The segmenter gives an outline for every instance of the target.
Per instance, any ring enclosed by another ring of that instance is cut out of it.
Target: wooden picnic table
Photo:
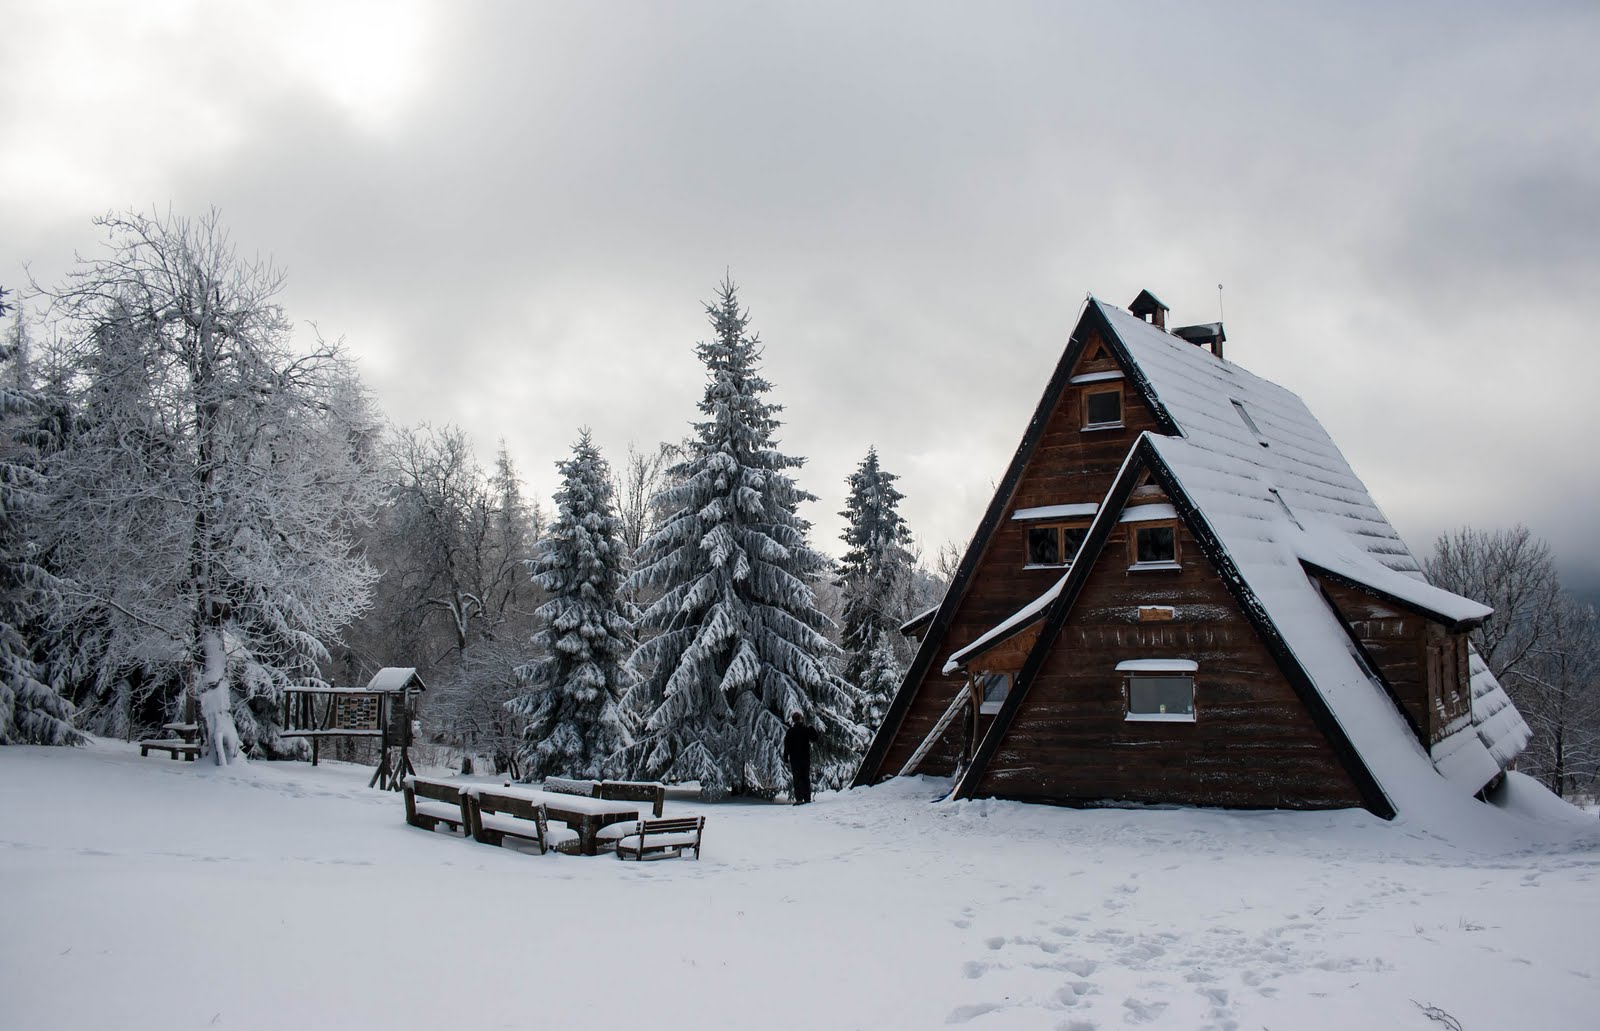
[[[549,818],[559,820],[578,833],[581,854],[592,856],[597,854],[597,833],[601,828],[615,823],[639,820],[639,808],[637,804],[573,795],[517,786],[495,787],[483,784],[482,789],[526,799],[537,804],[543,804]]]

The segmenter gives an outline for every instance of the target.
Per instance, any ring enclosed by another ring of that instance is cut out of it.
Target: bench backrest
[[[456,804],[461,803],[461,787],[455,783],[428,780],[421,778],[412,777],[405,780],[406,787],[412,789],[415,795],[435,800]]]
[[[705,820],[704,816],[688,817],[670,818],[640,821],[639,831],[646,836],[655,833],[663,833],[702,832]]]
[[[608,781],[600,782],[598,798],[606,800],[651,802],[656,816],[661,814],[665,797],[665,785],[654,782]]]
[[[542,825],[546,818],[543,806],[528,799],[510,795],[505,795],[480,790],[475,796],[476,804],[480,810],[538,822]]]
[[[598,782],[590,780],[580,780],[556,777],[548,777],[543,783],[543,789],[551,792],[588,797],[602,797],[599,792],[600,786]]]

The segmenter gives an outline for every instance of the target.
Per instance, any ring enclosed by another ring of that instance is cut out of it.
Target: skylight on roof
[[[1237,399],[1232,399],[1231,403],[1241,420],[1256,438],[1262,447],[1269,447],[1269,443],[1260,430],[1243,402]]]

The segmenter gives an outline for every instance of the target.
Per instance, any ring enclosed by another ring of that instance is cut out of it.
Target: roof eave
[[[1482,625],[1493,614],[1492,610],[1482,616],[1458,618],[1398,596],[1355,578],[1331,569],[1312,560],[1301,558],[1299,563],[1308,571],[1342,585],[1368,594],[1396,606],[1418,614],[1444,626],[1449,631],[1455,633],[1467,631]]]

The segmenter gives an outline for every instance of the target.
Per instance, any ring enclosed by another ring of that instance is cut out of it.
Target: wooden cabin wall
[[[1390,686],[1422,743],[1428,745],[1438,730],[1430,718],[1426,672],[1426,619],[1419,615],[1399,608],[1351,587],[1318,578],[1318,582],[1330,597],[1360,643]]]
[[[1178,533],[1181,571],[1132,571],[1127,534],[1113,534],[975,792],[979,795],[1075,804],[1115,801],[1236,807],[1311,808],[1361,806],[1361,798],[1348,772],[1192,537],[1180,526]],[[1127,722],[1120,660],[1178,657],[1195,660],[1196,722]],[[1171,621],[1139,622],[1139,606],[1173,606]]]
[[[969,587],[904,718],[879,772],[879,777],[895,775],[934,726],[966,679],[964,673],[946,677],[940,671],[947,657],[985,633],[1049,589],[1065,571],[1059,568],[1026,569],[1026,524],[1010,520],[1016,509],[1061,504],[1101,502],[1135,439],[1144,430],[1159,430],[1152,415],[1127,380],[1123,380],[1123,429],[1082,431],[1081,386],[1068,386],[1048,418],[1042,436],[969,583]],[[919,772],[943,776],[953,773],[957,763],[960,735],[953,727],[919,765]],[[1101,341],[1093,330],[1071,375],[1118,369],[1115,359],[1089,362]],[[982,728],[985,732],[992,717],[983,717]]]

